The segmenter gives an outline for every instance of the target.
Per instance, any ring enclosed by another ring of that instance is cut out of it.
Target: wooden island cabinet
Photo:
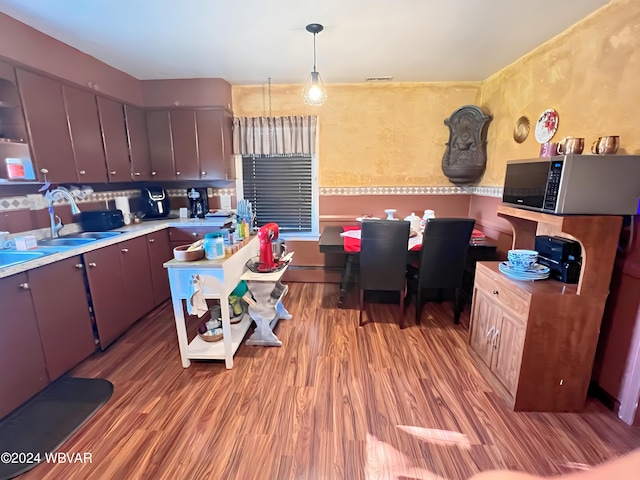
[[[469,350],[474,363],[500,395],[514,410],[558,412],[582,410],[587,393],[606,299],[608,294],[622,220],[620,216],[556,216],[500,205],[497,214],[509,221],[514,229],[513,248],[533,249],[536,235],[551,235],[577,240],[582,246],[582,266],[578,285],[567,284],[551,279],[533,282],[513,280],[502,274],[498,268],[499,262],[479,262],[476,269],[469,337]]]

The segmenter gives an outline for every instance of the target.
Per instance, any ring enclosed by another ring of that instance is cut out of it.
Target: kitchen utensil
[[[532,267],[537,262],[538,256],[538,252],[533,250],[517,249],[508,250],[507,255],[510,263],[514,269],[519,270],[526,270]]]
[[[597,154],[615,154],[619,147],[619,136],[602,136],[597,139],[592,145],[591,149],[592,153]]]
[[[584,149],[584,138],[576,137],[565,137],[558,145],[558,154],[562,155],[575,154],[581,154]]]

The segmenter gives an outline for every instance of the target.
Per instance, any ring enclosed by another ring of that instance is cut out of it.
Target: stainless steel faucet
[[[48,210],[50,218],[51,232],[52,238],[58,238],[59,236],[58,232],[65,226],[62,223],[60,217],[54,214],[53,202],[61,196],[69,200],[71,207],[71,211],[73,215],[80,213],[80,211],[72,194],[64,187],[58,187],[51,190],[47,190],[45,196],[48,202]]]

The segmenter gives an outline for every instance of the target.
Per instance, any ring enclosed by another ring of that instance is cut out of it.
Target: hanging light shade
[[[313,34],[314,43],[313,44],[313,69],[306,81],[302,92],[304,103],[308,105],[317,106],[324,104],[326,100],[327,96],[325,88],[319,73],[316,70],[316,46],[315,41],[316,35],[323,30],[323,25],[314,23],[306,26],[307,31]]]

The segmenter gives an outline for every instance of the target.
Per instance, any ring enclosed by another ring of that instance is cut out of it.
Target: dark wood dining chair
[[[410,268],[408,276],[408,296],[414,294],[416,299],[416,324],[420,323],[424,301],[424,294],[426,289],[436,289],[438,293],[438,299],[442,300],[442,289],[453,290],[454,294],[454,323],[458,325],[462,307],[461,290],[466,259],[470,240],[476,220],[465,218],[436,218],[427,220],[424,232],[422,247],[420,252],[418,269]]]
[[[410,228],[410,223],[406,221],[364,220],[362,223],[359,274],[360,305],[359,324],[363,326],[364,296],[364,291],[398,292],[400,304],[399,313],[399,326],[404,329],[404,301],[406,294],[406,266]],[[372,315],[367,314],[370,320]]]

